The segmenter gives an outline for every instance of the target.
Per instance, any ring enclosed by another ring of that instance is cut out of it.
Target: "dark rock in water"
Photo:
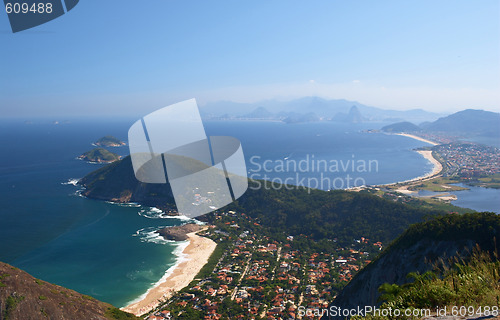
[[[201,226],[197,224],[189,223],[191,224],[187,224],[180,226],[167,227],[159,230],[156,232],[159,234],[167,240],[182,241],[186,240],[188,239],[187,234],[201,230]]]

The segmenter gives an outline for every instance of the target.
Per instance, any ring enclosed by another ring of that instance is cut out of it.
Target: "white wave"
[[[161,226],[157,226],[159,227],[149,227],[143,228],[137,231],[136,232],[133,236],[138,237],[139,237],[141,242],[146,242],[150,243],[161,244],[173,243],[176,242],[172,240],[168,240],[161,236],[157,231],[163,228],[165,228]]]
[[[76,191],[72,194],[71,195],[80,197],[85,198],[87,198],[82,194],[84,193],[82,193],[84,189],[83,188]]]
[[[63,185],[70,185],[77,186],[80,179],[78,178],[79,179],[74,178],[70,178],[69,180],[68,178],[68,181],[60,183]]]
[[[172,216],[164,212],[160,209],[155,207],[142,207],[142,209],[137,213],[141,216],[151,219],[174,219],[184,221],[182,222],[200,223],[199,221],[188,217],[183,215],[180,215]]]
[[[144,299],[148,295],[150,291],[158,286],[167,280],[173,273],[176,268],[183,262],[188,260],[187,254],[183,252],[188,245],[189,245],[189,241],[183,241],[181,242],[176,242],[177,244],[176,248],[174,249],[173,254],[177,257],[175,263],[167,269],[161,278],[156,282],[151,284],[150,288],[148,288],[146,292],[135,299],[131,301],[126,303],[125,306],[127,306],[138,302]],[[142,230],[142,229],[137,232]]]
[[[111,201],[105,201],[106,203],[115,205],[123,207],[137,207],[137,208],[141,207],[141,205],[137,203],[133,202],[128,202],[124,203]]]

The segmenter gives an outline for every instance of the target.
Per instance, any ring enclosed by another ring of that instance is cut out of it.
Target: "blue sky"
[[[492,1],[279,1],[268,0],[188,1],[155,0],[141,1],[112,1],[82,0],[71,12],[44,25],[15,34],[11,33],[6,13],[0,14],[0,107],[3,116],[135,115],[140,115],[181,100],[196,98],[201,105],[209,101],[226,100],[250,102],[266,99],[284,100],[313,95],[326,98],[355,100],[368,105],[401,110],[419,107],[430,111],[451,112],[473,107],[500,112],[500,1]]]

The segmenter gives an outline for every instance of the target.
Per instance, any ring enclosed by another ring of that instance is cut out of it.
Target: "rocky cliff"
[[[115,319],[138,319],[134,315],[121,311],[109,304],[101,302],[89,296],[84,295],[72,290],[37,279],[27,273],[7,264],[0,262],[0,319],[4,320],[14,320],[18,319],[23,320],[56,319],[61,320],[84,319],[88,320]]]
[[[476,213],[463,215],[451,214],[424,222],[413,225],[392,243],[378,258],[363,269],[354,277],[333,302],[332,305],[343,308],[351,308],[380,305],[378,299],[380,295],[378,288],[385,283],[403,284],[408,282],[407,275],[411,272],[424,272],[430,270],[456,256],[467,257],[476,245],[488,252],[496,252],[500,245],[500,216],[493,213]]]

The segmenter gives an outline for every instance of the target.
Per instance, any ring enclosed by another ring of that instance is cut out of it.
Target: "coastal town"
[[[255,220],[241,212],[228,211],[211,213],[206,229],[197,234],[216,241],[218,250],[214,251],[208,262],[191,283],[168,299],[163,299],[157,308],[146,316],[146,319],[300,319],[316,319],[317,317],[304,311],[327,307],[340,291],[355,274],[374,259],[383,248],[383,244],[375,239],[360,238],[347,245],[340,245],[336,239],[331,239],[328,247],[318,251],[304,243],[313,242],[304,235],[298,236],[289,235],[284,239],[269,232]],[[478,181],[489,182],[489,186],[494,186],[499,175],[500,151],[496,148],[473,143],[460,143],[445,137],[420,137],[412,135],[409,137],[422,139],[434,145],[416,151],[427,152],[423,155],[436,162],[434,171],[427,176],[407,182],[410,188],[414,188],[426,180],[441,183],[445,178],[448,183],[457,182],[473,183]],[[422,201],[409,195],[403,195],[391,189],[368,188],[364,190],[376,189],[380,197],[409,204],[416,202],[421,205]],[[397,184],[398,191],[402,190],[401,184]]]
[[[429,143],[432,147],[423,147],[415,150],[422,155],[433,164],[434,169],[424,176],[405,181],[372,187],[365,187],[364,189],[375,190],[382,190],[386,196],[398,196],[394,192],[401,194],[417,196],[423,199],[428,199],[432,198],[448,202],[457,198],[451,194],[440,194],[420,197],[417,191],[422,190],[443,192],[465,190],[470,186],[477,186],[491,188],[500,188],[500,149],[495,147],[469,141],[465,142],[447,135],[429,134],[422,133],[418,135],[403,133],[397,134]],[[456,185],[460,183],[464,185]]]
[[[309,241],[306,236],[287,236],[285,241],[281,241],[268,232],[256,221],[243,213],[229,212],[214,213],[208,228],[198,234],[216,241],[221,250],[214,252],[210,259],[216,264],[209,262],[205,266],[212,270],[204,270],[185,288],[180,291],[149,315],[146,319],[298,319],[315,319],[312,315],[301,316],[298,310],[326,308],[348,281],[383,248],[383,243],[366,238],[354,239],[349,246],[342,246],[332,239],[327,251],[318,252],[305,249],[304,243]]]
[[[495,147],[472,143],[448,143],[433,147],[432,150],[438,154],[443,161],[445,170],[443,173],[444,176],[452,177],[457,176],[460,180],[467,181],[473,181],[474,179],[483,178],[500,174],[500,150]]]

